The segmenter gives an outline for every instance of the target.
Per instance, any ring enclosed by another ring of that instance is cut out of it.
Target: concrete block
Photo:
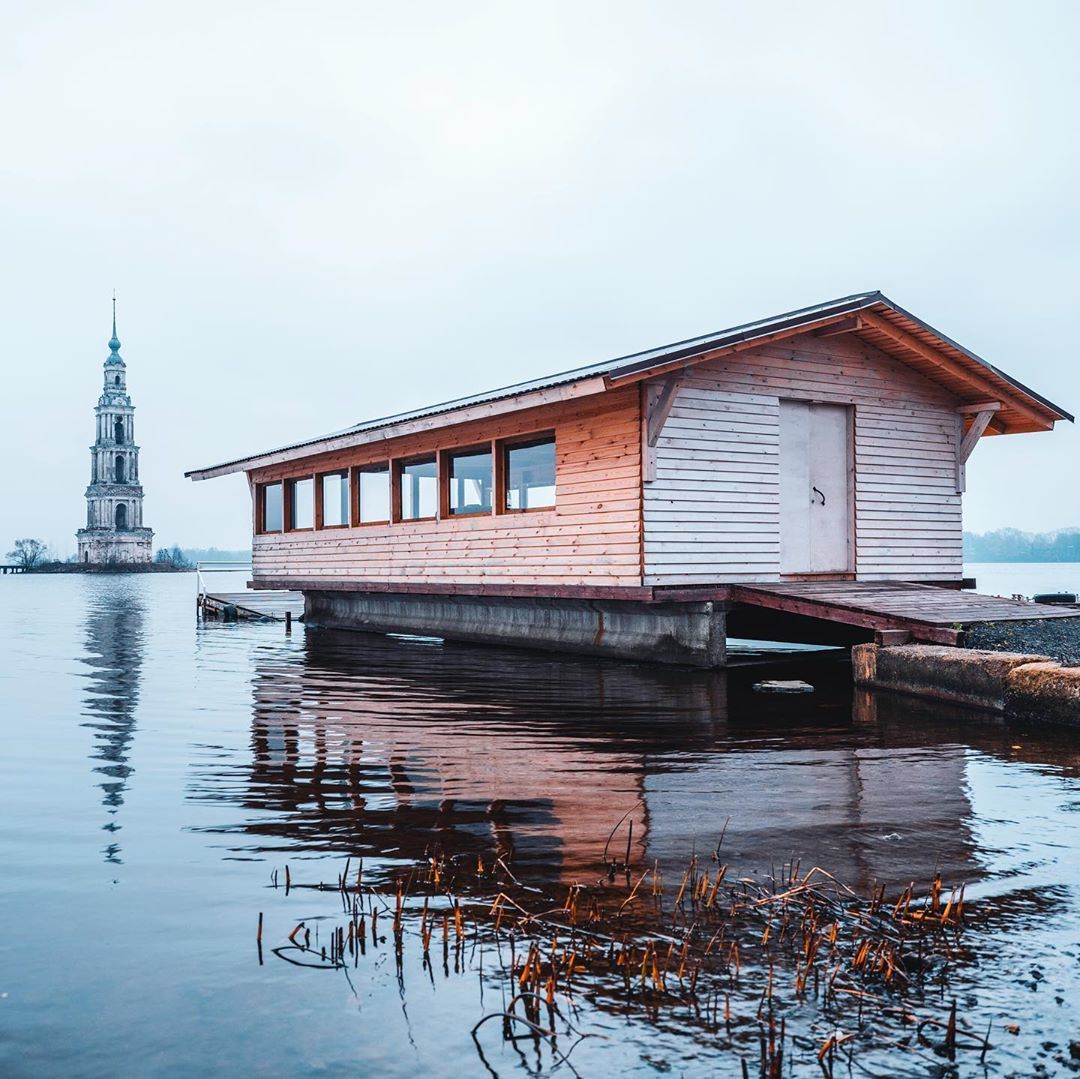
[[[859,644],[852,647],[852,657],[853,679],[856,686],[872,686],[876,684],[876,663],[879,646],[875,644]]]
[[[1010,718],[1056,723],[1080,727],[1080,667],[1063,667],[1054,662],[1039,662],[1016,667],[1008,672],[1005,696],[1006,715]]]
[[[1000,713],[1005,711],[1006,688],[1009,673],[1016,668],[1030,664],[1046,662],[1048,657],[933,645],[909,645],[884,648],[874,645],[857,646],[860,655],[853,655],[856,684],[954,703]],[[875,649],[872,659],[862,650]]]

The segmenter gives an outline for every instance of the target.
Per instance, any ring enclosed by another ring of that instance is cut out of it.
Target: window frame
[[[442,498],[441,463],[442,450],[433,450],[426,453],[391,459],[391,524],[410,524],[418,522],[440,521],[440,514]],[[402,513],[401,497],[403,472],[409,465],[432,462],[435,468],[436,493],[434,514],[428,516],[404,517]]]
[[[350,491],[351,507],[351,517],[354,527],[366,528],[371,527],[384,527],[393,523],[394,496],[393,487],[393,461],[389,457],[353,466],[350,471],[352,486]],[[365,472],[386,472],[388,481],[388,517],[384,519],[368,521],[361,520],[360,483],[359,475]]]
[[[351,470],[346,467],[322,472],[315,474],[314,521],[315,529],[320,531],[327,530],[347,529],[351,527],[352,515],[352,503]],[[347,485],[347,492],[345,522],[338,524],[324,524],[324,506],[325,498],[323,480],[331,476],[343,477]]]
[[[316,496],[317,486],[314,473],[289,477],[284,480],[285,488],[284,504],[283,508],[285,532],[315,532],[316,514]],[[311,479],[313,485],[312,498],[312,524],[308,526],[295,526],[295,484]]]
[[[499,441],[497,459],[498,463],[496,489],[498,513],[513,515],[552,512],[558,507],[558,467],[556,430],[552,429],[520,437],[516,436]],[[551,443],[555,456],[554,466],[555,472],[555,494],[551,505],[519,508],[512,508],[507,505],[509,490],[509,452],[513,449],[527,448],[539,444]]]
[[[496,440],[482,442],[441,450],[439,455],[440,519],[453,520],[494,516],[497,512],[498,476],[498,444]],[[475,455],[480,453],[487,453],[491,460],[491,508],[462,513],[452,511],[450,501],[450,487],[452,480],[453,458]]]
[[[256,535],[282,535],[285,531],[285,479],[262,482],[256,485]],[[266,529],[266,492],[268,487],[280,486],[282,490],[281,529]]]

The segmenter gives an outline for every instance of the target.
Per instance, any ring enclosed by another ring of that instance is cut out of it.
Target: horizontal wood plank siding
[[[779,581],[779,399],[854,405],[855,507],[855,569],[859,579],[953,579],[962,576],[961,499],[956,490],[956,456],[961,430],[953,396],[922,375],[855,338],[807,336],[708,362],[692,369],[680,386],[657,443],[657,480],[645,486],[645,584]]]
[[[254,536],[253,574],[262,580],[287,579],[421,583],[576,585],[641,585],[641,466],[639,390],[632,386],[599,395],[445,428],[259,470],[251,476],[256,483],[458,447],[554,429],[556,440],[556,505],[552,510],[454,518]]]

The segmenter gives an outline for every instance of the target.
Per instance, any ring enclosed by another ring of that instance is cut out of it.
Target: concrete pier
[[[723,667],[726,661],[726,603],[714,602],[641,604],[629,601],[431,594],[400,594],[305,590],[305,625],[442,637],[449,639],[707,668]]]

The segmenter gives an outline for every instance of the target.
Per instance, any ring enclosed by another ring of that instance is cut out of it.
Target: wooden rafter
[[[961,377],[992,399],[996,399],[1000,394],[1001,389],[975,373],[968,370],[872,311],[866,310],[861,316],[869,327],[892,339],[896,343],[918,355],[940,369],[956,377]],[[1038,423],[1042,427],[1048,426],[1046,417],[1014,397],[1009,403],[1009,407]]]

